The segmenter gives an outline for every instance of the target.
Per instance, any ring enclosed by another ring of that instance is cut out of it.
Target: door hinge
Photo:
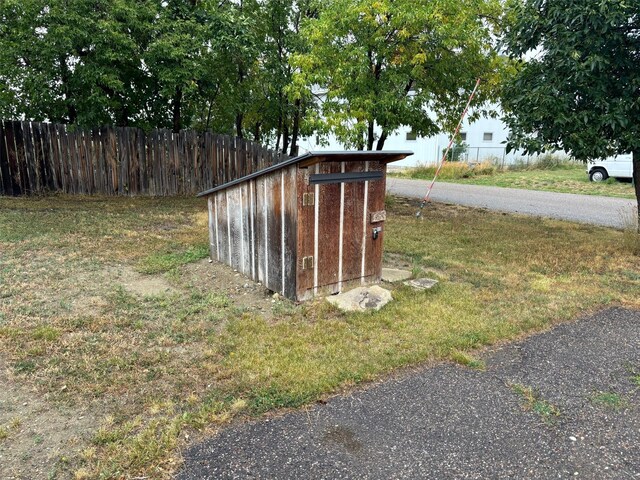
[[[314,268],[314,257],[312,256],[308,256],[303,258],[302,265],[303,270],[309,270]]]
[[[315,202],[315,195],[312,191],[307,193],[303,193],[303,203],[302,201],[303,206],[314,206]]]

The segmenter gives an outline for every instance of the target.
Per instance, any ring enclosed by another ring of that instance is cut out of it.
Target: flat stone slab
[[[392,283],[410,279],[412,275],[410,271],[398,269],[390,268],[382,268],[382,281]]]
[[[425,290],[433,288],[434,286],[438,284],[437,280],[426,278],[417,279],[411,280],[404,282],[404,284],[411,287],[416,290]]]
[[[355,311],[378,310],[391,301],[392,297],[391,293],[387,290],[374,284],[373,286],[359,287],[349,291],[340,294],[327,297],[327,301],[345,311]]]

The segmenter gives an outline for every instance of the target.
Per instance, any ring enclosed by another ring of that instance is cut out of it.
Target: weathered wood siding
[[[230,265],[236,270],[258,282],[262,283],[269,289],[289,298],[296,299],[297,233],[298,210],[297,205],[297,166],[293,165],[208,195],[210,248],[212,258]]]
[[[34,122],[0,121],[0,195],[16,196],[60,192],[71,194],[142,195],[166,196],[194,194],[237,179],[289,158],[278,154],[250,141],[209,132],[154,130],[148,133],[136,128],[110,127],[88,130],[78,130],[62,125]]]
[[[372,233],[375,227],[383,227],[383,221],[372,220],[371,213],[384,211],[386,165],[375,161],[350,162],[323,162],[307,167],[295,164],[228,187],[208,195],[211,258],[228,264],[245,275],[288,298],[295,300],[306,300],[320,293],[336,293],[353,284],[376,283],[381,277],[383,230],[375,240]],[[338,179],[322,184],[311,184],[311,176],[315,174],[344,174],[380,171],[379,179],[342,182]]]
[[[384,231],[383,222],[372,223],[370,213],[384,210],[386,167],[383,163],[371,162],[334,162],[320,163],[307,168],[300,168],[298,175],[298,241],[297,290],[296,298],[302,301],[320,293],[337,293],[354,284],[376,283],[380,281],[382,265],[382,246]],[[310,175],[315,174],[366,172],[379,171],[384,175],[380,179],[345,183],[334,183],[310,185]],[[304,193],[314,194],[314,205],[304,205]],[[373,227],[381,227],[383,230],[374,241]],[[313,257],[312,269],[303,260],[308,257]]]

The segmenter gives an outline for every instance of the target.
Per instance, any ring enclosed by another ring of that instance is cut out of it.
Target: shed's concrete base
[[[347,311],[355,311],[378,310],[388,303],[392,300],[391,292],[377,285],[371,286],[359,287],[344,293],[327,297],[328,301],[342,310]]]

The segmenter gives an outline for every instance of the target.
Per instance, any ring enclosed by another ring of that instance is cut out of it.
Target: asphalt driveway
[[[479,371],[448,363],[416,369],[352,394],[278,417],[234,426],[184,452],[185,464],[177,478],[185,479],[479,479],[545,479],[549,478],[640,479],[640,312],[613,308],[485,353],[486,371]],[[533,389],[537,403],[533,406],[515,386]],[[543,415],[543,410],[553,409],[558,415]]]
[[[437,182],[430,197],[433,201],[484,208],[499,211],[546,217],[617,228],[625,228],[636,202],[631,200],[599,196],[570,194],[498,187],[480,186]],[[387,192],[406,197],[422,199],[426,193],[430,182],[422,180],[401,179],[389,177],[387,181]]]

